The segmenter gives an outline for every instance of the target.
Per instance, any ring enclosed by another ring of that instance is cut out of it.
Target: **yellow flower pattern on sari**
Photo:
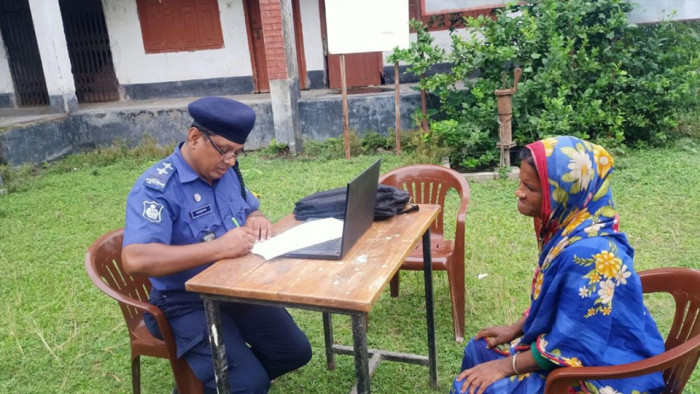
[[[543,146],[544,144],[545,153],[547,157],[551,156],[554,150],[555,145],[557,144],[557,140],[554,138],[547,138],[542,140]]]
[[[613,254],[607,251],[602,251],[601,253],[593,255],[595,262],[595,268],[597,272],[607,279],[616,277],[622,265],[622,261]]]
[[[599,253],[593,255],[589,258],[581,258],[574,255],[574,260],[576,264],[584,266],[592,266],[592,268],[583,278],[587,279],[588,283],[584,286],[578,289],[578,293],[579,297],[585,299],[594,297],[593,306],[588,309],[584,317],[588,318],[600,313],[606,316],[612,313],[613,298],[617,287],[626,285],[627,283],[625,274],[626,266],[623,267],[622,260],[615,255],[616,251],[616,246],[611,243],[610,250],[604,250]]]
[[[581,225],[582,223],[591,218],[591,214],[589,213],[587,209],[584,209],[580,211],[574,211],[565,219],[564,224],[566,226],[562,234],[562,235],[566,236]]]
[[[606,176],[607,174],[612,168],[614,164],[614,161],[611,155],[604,149],[598,145],[593,144],[593,149],[594,159],[596,163],[599,175],[601,178]]]
[[[537,276],[537,277],[534,288],[533,295],[533,299],[535,299],[535,300],[539,297],[544,279],[544,275],[541,271]]]

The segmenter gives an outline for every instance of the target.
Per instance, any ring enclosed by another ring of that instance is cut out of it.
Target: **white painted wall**
[[[136,3],[134,0],[102,0],[116,75],[121,85],[216,78],[252,75],[252,71],[245,22],[243,4],[241,0],[218,0],[224,43],[224,47],[220,49],[150,54],[145,53]]]
[[[72,73],[58,0],[28,0],[31,12],[39,51],[49,96],[75,94],[75,86]]]
[[[8,57],[2,37],[0,33],[0,94],[14,93],[14,88],[10,70],[9,66]]]
[[[679,20],[700,19],[700,1],[696,0],[632,0],[635,4],[635,9],[630,14],[630,20],[635,23],[643,23],[658,22],[664,20]]]
[[[321,33],[321,25],[319,5],[318,0],[300,0],[300,8],[306,65],[307,71],[316,70],[324,70],[324,63],[323,47]]]

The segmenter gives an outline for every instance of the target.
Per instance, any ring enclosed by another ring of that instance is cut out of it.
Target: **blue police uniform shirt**
[[[247,216],[259,208],[259,200],[246,189],[246,201],[242,199],[240,182],[233,169],[229,169],[222,178],[214,181],[212,185],[201,179],[183,158],[180,150],[181,142],[172,154],[149,169],[136,181],[127,198],[123,246],[136,243],[140,244],[157,243],[172,245],[188,245],[220,237],[228,231],[236,227],[233,218],[242,226],[245,222]],[[149,278],[154,289],[161,291],[184,290],[184,283],[210,265],[210,263],[169,275]]]

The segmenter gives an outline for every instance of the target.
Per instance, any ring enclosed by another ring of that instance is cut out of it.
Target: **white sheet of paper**
[[[317,220],[308,221],[292,228],[270,239],[255,244],[251,252],[259,255],[268,260],[292,251],[341,237],[343,229],[343,221],[333,218],[326,218]]]

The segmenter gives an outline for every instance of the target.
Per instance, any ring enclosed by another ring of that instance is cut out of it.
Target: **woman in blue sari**
[[[488,327],[478,332],[465,348],[461,372],[454,382],[451,393],[539,393],[543,391],[548,371],[560,367],[601,366],[633,362],[664,352],[664,343],[652,318],[643,303],[640,280],[633,267],[633,251],[624,233],[618,231],[618,217],[614,208],[610,188],[610,175],[613,170],[613,158],[601,147],[573,137],[557,137],[534,142],[521,151],[520,184],[515,193],[520,213],[533,217],[540,253],[531,288],[529,308],[517,322],[509,326]],[[583,381],[570,388],[569,392],[612,394],[657,393],[664,387],[661,372],[640,377],[619,380]]]

